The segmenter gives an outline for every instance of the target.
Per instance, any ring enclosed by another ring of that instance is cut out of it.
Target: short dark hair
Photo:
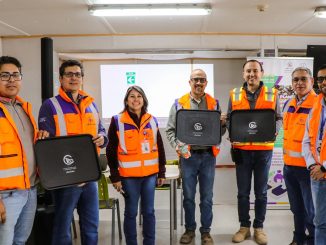
[[[317,73],[321,70],[322,70],[326,69],[326,64],[321,65],[318,69],[317,72]]]
[[[141,109],[142,113],[146,113],[147,111],[148,104],[148,100],[145,94],[145,93],[141,87],[137,86],[132,86],[127,89],[124,99],[124,108],[122,112],[124,112],[128,110],[128,106],[127,103],[128,97],[131,91],[134,90],[138,92],[142,95],[144,104],[142,108]]]
[[[81,71],[82,77],[84,76],[84,71],[83,66],[80,61],[74,60],[68,60],[64,61],[61,65],[59,69],[59,73],[60,77],[63,77],[65,70],[67,67],[76,66],[80,67]]]
[[[21,68],[22,66],[18,59],[15,58],[10,56],[1,56],[0,59],[0,70],[2,66],[6,64],[12,64],[16,66],[19,70],[19,72],[21,72]]]
[[[250,60],[246,61],[243,66],[243,70],[245,66],[247,63],[255,62],[259,64],[262,72],[264,71],[263,67],[261,63],[262,62],[260,62],[257,60],[252,59]]]

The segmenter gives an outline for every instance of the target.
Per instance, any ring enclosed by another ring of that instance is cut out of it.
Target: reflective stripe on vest
[[[58,124],[60,131],[60,135],[67,135],[66,124],[64,117],[64,114],[60,105],[56,97],[51,97],[50,100],[55,108],[57,113],[58,119]]]
[[[64,114],[59,102],[56,97],[51,97],[50,100],[55,108],[57,113],[58,121],[58,126],[60,131],[60,135],[64,136],[67,135],[66,120],[65,122]],[[98,132],[99,118],[98,112],[92,102],[88,107],[93,115],[96,123],[96,132]]]
[[[18,168],[13,168],[5,170],[0,170],[0,178],[6,178],[19,176],[23,176],[24,174],[23,167],[16,167]]]
[[[288,157],[298,158],[302,158],[303,156],[301,152],[298,152],[296,151],[283,149],[283,152],[284,154],[290,156]]]
[[[258,142],[249,142],[245,143],[241,142],[237,143],[238,142],[233,142],[233,145],[237,146],[246,145],[251,145],[255,146],[253,145],[262,146],[273,146],[274,144],[274,143]]]
[[[240,88],[234,88],[233,91],[233,101],[241,101],[242,97],[242,87]]]
[[[140,167],[141,165],[141,161],[124,162],[120,161],[119,162],[120,167],[125,168],[129,168]],[[158,158],[154,158],[156,159],[144,160],[144,166],[149,166],[156,165],[158,162]]]
[[[124,134],[124,123],[121,122],[121,116],[123,115],[119,114],[118,113],[117,119],[118,117],[118,122],[119,134],[120,138],[119,136],[119,142],[120,146],[123,151],[124,154],[127,154],[125,139]]]
[[[274,93],[273,88],[269,88],[265,86],[264,85],[265,90],[264,93],[264,97],[265,101],[269,101],[273,102],[274,100]],[[233,101],[241,101],[242,97],[242,89],[244,88],[240,87],[242,88],[234,88],[233,91]]]
[[[144,166],[149,166],[154,165],[158,163],[158,158],[154,158],[156,159],[146,160],[144,160]]]
[[[265,96],[264,94],[265,101],[268,101],[273,102],[274,100],[274,95],[273,88],[269,88],[265,86]]]
[[[157,143],[157,126],[155,121],[153,117],[152,117],[149,123],[150,123],[153,133],[153,142],[155,146]]]
[[[119,114],[117,118],[118,118],[119,136],[119,140],[120,148],[123,150],[124,154],[128,154],[125,141],[125,136],[124,123],[122,123],[120,119],[121,119],[122,114]],[[157,143],[157,126],[155,121],[153,116],[149,122],[151,126],[153,133],[153,145],[156,145]]]
[[[129,168],[140,167],[141,165],[141,161],[139,161],[125,162],[119,161],[119,164],[121,168]]]

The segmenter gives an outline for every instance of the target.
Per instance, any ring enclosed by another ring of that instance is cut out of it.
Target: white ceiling
[[[296,33],[315,34],[326,34],[326,19],[318,19],[312,16],[316,6],[326,6],[326,0],[230,0],[182,1],[158,0],[146,1],[128,0],[130,1],[116,0],[107,1],[101,0],[0,0],[0,36],[23,35],[44,35],[67,34],[96,34],[147,33],[203,33],[210,32],[263,33],[277,33],[292,34]],[[213,6],[212,14],[208,16],[176,17],[96,17],[88,14],[88,5],[96,2],[101,3],[135,3],[143,2],[147,3],[172,2],[176,3],[193,2],[201,3],[208,2]],[[268,5],[264,12],[257,11],[257,5]]]

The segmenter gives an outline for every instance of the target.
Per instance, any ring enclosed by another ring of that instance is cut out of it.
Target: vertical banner
[[[291,85],[292,75],[293,70],[298,67],[306,67],[313,71],[313,58],[301,57],[303,58],[291,57],[271,57],[267,58],[253,57],[248,57],[246,60],[255,59],[262,63],[264,70],[264,75],[262,79],[266,86],[277,88],[280,102],[280,107],[283,108],[283,106],[286,101],[294,96],[294,92]],[[275,208],[288,208],[289,206],[285,183],[283,177],[283,127],[282,127],[279,132],[275,142],[271,166],[269,174],[268,187],[268,208],[272,209]],[[251,201],[254,200],[254,196],[251,196]]]

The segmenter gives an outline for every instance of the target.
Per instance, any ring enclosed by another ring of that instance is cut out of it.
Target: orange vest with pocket
[[[313,106],[314,102],[317,97],[316,93],[312,90],[307,96],[303,103],[297,106],[297,102],[296,98],[291,99],[286,106],[283,116],[284,141],[283,146],[283,154],[284,164],[292,166],[306,167],[306,163],[302,154],[302,141],[304,136],[305,128],[305,124],[310,111]]]
[[[319,94],[313,106],[309,123],[309,128],[308,132],[310,140],[310,147],[311,151],[316,163],[319,164],[323,164],[326,160],[326,141],[325,134],[326,130],[325,130],[323,135],[319,158],[316,149],[316,145],[320,124],[321,117],[321,113],[323,113],[322,101],[324,98],[323,94]]]
[[[60,87],[58,95],[49,99],[55,109],[53,117],[55,122],[56,132],[56,136],[61,136],[83,134],[89,134],[96,138],[98,133],[99,115],[94,103],[94,99],[81,90],[79,92],[80,96],[81,95],[85,97],[80,101],[79,107],[70,99],[64,91]],[[100,149],[97,147],[99,153]]]
[[[159,171],[159,160],[157,142],[158,123],[154,117],[147,113],[143,115],[141,119],[140,128],[136,125],[127,112],[122,113],[114,116],[115,122],[117,129],[117,134],[119,141],[117,152],[119,165],[119,175],[125,177],[143,177],[158,173]]]
[[[4,105],[0,102],[0,191],[4,190],[23,189],[29,189],[30,187],[28,165],[26,157],[22,143],[17,129],[15,123],[12,118],[10,114]],[[24,101],[17,96],[16,99],[23,103],[22,107],[30,119],[31,122],[34,129],[34,142],[36,139],[37,131],[36,124],[34,118],[32,114],[32,109],[30,104]]]

